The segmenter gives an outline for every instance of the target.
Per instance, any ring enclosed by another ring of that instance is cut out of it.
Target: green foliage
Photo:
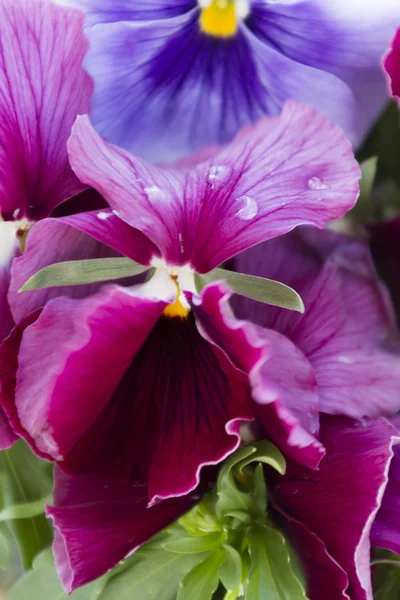
[[[90,283],[115,280],[136,275],[147,271],[149,267],[137,263],[125,257],[113,258],[92,259],[62,262],[51,265],[42,269],[33,275],[23,286],[19,292],[55,287],[88,284]]]
[[[229,457],[220,470],[216,490],[206,495],[203,500],[176,523],[133,554],[108,578],[99,596],[99,600],[129,599],[152,600],[208,600],[219,598],[226,600],[236,600],[244,595],[247,600],[265,599],[278,600],[305,600],[306,596],[298,570],[298,564],[293,558],[293,551],[283,536],[274,526],[268,514],[267,495],[263,464],[283,474],[286,467],[283,457],[273,444],[263,441],[243,447]]]
[[[64,592],[60,583],[55,569],[51,550],[44,550],[33,562],[33,568],[17,581],[8,593],[7,600],[66,600],[70,598],[73,600],[94,600],[98,598],[105,583],[105,578],[102,578],[90,584],[79,589],[69,596]]]
[[[398,600],[400,597],[400,556],[386,550],[377,549],[375,552],[376,559],[372,563],[374,586],[374,600]]]
[[[221,268],[217,268],[208,273],[200,275],[196,275],[196,281],[197,289],[200,290],[206,285],[211,282],[221,280],[226,281],[235,293],[258,301],[264,303],[304,313],[304,304],[299,294],[290,287],[279,282],[265,278],[238,273],[230,271]]]
[[[35,457],[24,441],[20,440],[10,449],[0,453],[0,465],[1,499],[0,521],[6,521],[19,547],[21,559],[24,568],[30,568],[34,558],[40,551],[51,543],[52,535],[50,524],[44,516],[44,505],[51,499],[52,477],[47,464]]]

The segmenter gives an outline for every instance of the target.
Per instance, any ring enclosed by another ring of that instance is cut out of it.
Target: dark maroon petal
[[[219,463],[239,445],[239,419],[251,418],[247,377],[232,365],[223,352],[203,339],[197,330],[193,315],[190,313],[187,319],[161,317],[129,367],[110,401],[87,432],[66,458],[61,468],[71,473],[88,473],[98,478],[124,483],[138,479],[149,480],[149,501],[153,503],[163,498],[185,494],[198,485],[201,466]]]
[[[265,332],[249,323],[235,319],[229,307],[230,291],[225,284],[216,283],[207,286],[203,291],[201,305],[195,297],[193,301],[199,330],[206,339],[222,348],[236,365],[248,374],[254,401],[252,405],[254,413],[262,423],[266,433],[283,451],[305,465],[316,467],[324,453],[323,448],[313,435],[318,429],[318,414],[314,374],[307,360],[290,341],[272,332]],[[292,369],[288,380],[284,381],[288,374],[285,362],[288,358]],[[297,389],[291,389],[291,385],[297,385]]]
[[[325,545],[316,534],[303,524],[293,519],[289,519],[287,526],[287,534],[298,555],[303,566],[307,582],[306,585],[307,595],[310,600],[348,600],[349,598],[345,592],[349,585],[349,581],[346,573],[328,552]]]
[[[77,115],[88,113],[92,84],[89,77],[82,68],[82,62],[89,44],[83,34],[84,15],[78,11],[63,8],[48,0],[37,1],[33,0],[2,0],[0,7],[1,36],[0,43],[0,85],[2,92],[0,99],[0,211],[5,220],[21,219],[25,217],[35,220],[48,216],[54,207],[88,187],[78,180],[69,166],[66,143]]]
[[[349,577],[350,585],[348,592],[352,600],[372,600],[370,573],[370,534],[372,523],[381,504],[382,498],[388,479],[389,466],[393,455],[392,447],[397,435],[396,429],[383,418],[359,423],[345,419],[326,417],[321,422],[320,440],[326,449],[326,455],[321,462],[318,471],[310,471],[289,467],[288,472],[271,491],[276,505],[282,507],[283,513],[300,522],[319,537],[326,546],[327,550]]]
[[[98,578],[124,558],[130,552],[145,542],[152,536],[174,521],[183,513],[190,508],[192,500],[188,497],[165,501],[154,507],[147,508],[148,491],[146,485],[140,484],[124,487],[105,486],[86,477],[69,477],[56,467],[55,474],[54,505],[47,508],[47,514],[53,519],[56,532],[53,548],[58,574],[67,593],[92,580]]]
[[[371,544],[376,547],[385,548],[394,552],[400,555],[400,450],[397,446],[394,450],[394,455],[390,467],[388,484],[386,488],[381,507],[374,522],[371,533]]]
[[[33,439],[39,450],[59,460],[65,456],[106,406],[133,358],[147,337],[167,303],[143,298],[132,289],[112,285],[97,294],[81,300],[58,298],[51,300],[43,309],[38,319],[24,330],[19,352],[16,397],[15,403],[22,426]]]

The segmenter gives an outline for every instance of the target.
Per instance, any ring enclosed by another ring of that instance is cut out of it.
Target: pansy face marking
[[[162,314],[169,318],[176,318],[184,319],[188,317],[190,310],[190,305],[186,293],[195,294],[196,290],[194,277],[195,273],[192,268],[188,265],[177,267],[167,265],[163,259],[159,258],[154,258],[151,263],[154,270],[153,274],[143,288],[143,295],[147,297],[158,297],[163,298],[168,295],[175,298],[174,301],[167,305]]]
[[[200,24],[202,32],[215,37],[224,38],[228,38],[234,36],[237,32],[239,22],[248,16],[249,12],[249,5],[248,0],[199,0],[199,4],[201,8]]]

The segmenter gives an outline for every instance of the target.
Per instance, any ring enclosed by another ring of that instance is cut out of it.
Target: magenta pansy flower
[[[298,224],[307,223],[321,227],[350,208],[357,198],[359,170],[345,136],[326,118],[307,107],[289,102],[279,118],[262,120],[256,127],[242,131],[232,145],[188,169],[153,167],[100,139],[85,116],[77,120],[69,144],[70,163],[81,181],[97,190],[107,201],[111,209],[40,222],[29,235],[26,254],[19,262],[19,275],[38,268],[38,249],[43,242],[48,261],[47,231],[71,226],[85,232],[154,271],[146,283],[132,287],[109,286],[82,301],[59,296],[46,303],[42,311],[29,316],[3,345],[2,380],[8,383],[2,402],[17,433],[23,435],[39,453],[58,461],[64,472],[125,484],[136,480],[147,481],[150,506],[162,499],[185,494],[197,486],[202,465],[218,463],[238,446],[240,422],[254,419],[248,374],[271,405],[271,422],[281,423],[281,444],[298,448],[299,460],[316,467],[323,454],[323,447],[290,415],[286,416],[273,401],[279,393],[261,370],[271,353],[272,342],[264,339],[251,324],[235,320],[228,307],[229,290],[223,282],[207,286],[200,295],[196,293],[195,273],[206,273],[248,247],[291,230]],[[303,384],[307,398],[314,402],[307,375]],[[16,378],[15,395],[10,383]],[[14,357],[19,345],[18,361]]]
[[[386,57],[384,63],[385,68],[390,78],[391,82],[391,89],[394,96],[400,97],[400,28],[396,34],[390,51]]]
[[[79,11],[62,8],[47,0],[34,1],[30,0],[0,0],[1,37],[0,42],[0,162],[0,342],[7,336],[14,324],[7,298],[12,259],[20,253],[20,242],[33,222],[49,215],[56,206],[85,189],[69,166],[66,143],[77,114],[88,112],[92,85],[89,78],[82,68],[82,61],[89,45],[83,35],[83,18]],[[0,448],[8,447],[14,438],[2,416]]]
[[[281,357],[288,356],[294,344],[298,353],[298,360],[307,366],[315,383],[318,411],[335,415],[344,415],[357,419],[395,414],[400,407],[400,338],[389,296],[376,274],[368,246],[365,242],[324,230],[320,231],[306,227],[298,229],[285,236],[264,243],[238,256],[235,260],[235,269],[248,274],[275,279],[295,288],[302,296],[305,306],[304,314],[264,305],[249,299],[237,297],[234,301],[237,315],[264,327],[264,335],[273,335],[276,358],[272,358],[263,370],[276,384],[286,399],[285,406],[290,406],[295,412],[302,404],[303,392],[281,367],[285,362]],[[276,351],[277,346],[281,348],[280,355]],[[292,360],[288,366],[292,372]]]
[[[93,123],[105,138],[149,160],[172,160],[206,144],[228,143],[242,126],[256,122],[261,116],[278,114],[286,100],[295,99],[321,110],[343,128],[353,143],[359,144],[386,101],[386,89],[380,61],[398,24],[399,13],[397,0],[385,0],[379,3],[362,0],[205,0],[161,0],[146,2],[103,0],[57,0],[65,4],[80,7],[87,13],[87,31],[90,47],[85,65],[95,84],[92,106]]]
[[[317,471],[312,471],[290,462],[285,476],[267,475],[267,486],[270,501],[279,517],[276,521],[280,523],[286,536],[293,545],[305,571],[307,595],[311,600],[343,599],[372,600],[370,569],[370,535],[372,523],[380,506],[388,479],[388,473],[393,453],[393,444],[398,442],[396,429],[383,419],[359,422],[333,417],[323,417],[320,438],[327,451]],[[58,573],[67,593],[101,575],[116,564],[135,548],[190,507],[190,496],[168,500],[146,509],[147,486],[123,487],[108,487],[85,476],[69,476],[56,467],[54,506],[48,507],[48,515],[53,518],[56,531],[54,551]]]

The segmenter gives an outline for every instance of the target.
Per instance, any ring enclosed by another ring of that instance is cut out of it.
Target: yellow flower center
[[[169,318],[177,317],[183,319],[187,318],[189,312],[189,308],[185,308],[180,299],[181,294],[181,290],[176,276],[171,276],[171,278],[174,282],[177,289],[177,293],[176,297],[175,302],[168,305],[164,310],[163,315]]]
[[[238,27],[236,8],[234,0],[212,0],[207,6],[202,9],[200,21],[201,30],[205,33],[217,37],[227,38],[235,35],[237,31]]]

